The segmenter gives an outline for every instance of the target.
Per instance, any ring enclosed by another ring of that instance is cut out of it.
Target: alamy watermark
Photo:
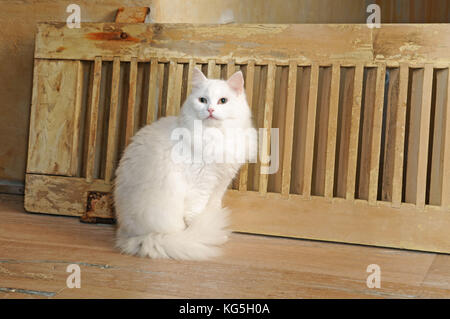
[[[81,270],[78,264],[71,264],[67,266],[66,271],[66,272],[71,273],[67,278],[66,283],[67,287],[70,288],[81,288]]]
[[[75,4],[71,4],[67,6],[66,11],[68,13],[72,13],[67,17],[66,22],[67,27],[71,29],[74,28],[80,28],[81,16],[81,9],[79,5]]]
[[[258,155],[262,174],[273,174],[277,172],[279,168],[279,128],[266,129],[261,127],[257,132],[255,129],[227,128],[223,130],[213,127],[204,127],[201,120],[196,120],[192,131],[186,128],[175,128],[171,134],[171,140],[176,142],[171,151],[171,158],[174,163],[196,164],[203,163],[225,163],[229,164],[250,162],[248,163],[257,163]],[[270,147],[268,142],[270,138]]]
[[[373,288],[381,288],[381,269],[379,265],[375,264],[371,264],[367,266],[366,272],[371,273],[367,278],[366,283],[367,287],[372,289]]]

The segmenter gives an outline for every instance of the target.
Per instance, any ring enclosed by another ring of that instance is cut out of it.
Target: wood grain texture
[[[448,74],[447,79],[447,84],[445,106],[445,124],[443,142],[443,156],[442,179],[443,183],[442,186],[441,205],[446,208],[450,210],[450,65],[447,70]]]
[[[86,140],[87,144],[86,153],[86,158],[85,175],[88,182],[92,181],[94,172],[94,163],[97,144],[98,109],[99,103],[100,87],[100,83],[102,71],[102,61],[100,57],[95,57],[94,67],[90,88],[90,100],[89,104],[88,127],[88,132]]]
[[[405,163],[404,186],[402,200],[408,203],[416,203],[417,195],[417,180],[418,176],[420,129],[421,127],[420,120],[421,116],[423,80],[424,72],[423,68],[411,68],[410,75],[410,82],[408,92],[407,119],[407,144],[406,142],[407,151]]]
[[[430,123],[429,165],[428,163],[429,169],[427,176],[426,203],[432,205],[441,205],[441,201],[443,196],[442,192],[443,176],[443,164],[445,160],[445,145],[446,123],[447,93],[449,70],[447,69],[435,69],[433,77],[432,108]]]
[[[152,58],[149,67],[149,76],[148,97],[146,117],[146,123],[147,125],[152,123],[156,120],[157,116],[158,103],[157,102],[157,90],[156,85],[157,87],[158,69],[158,62],[156,58]]]
[[[85,119],[81,119],[81,112],[83,96],[83,79],[84,81],[82,62],[77,60],[77,69],[75,95],[75,103],[73,117],[73,134],[72,151],[70,165],[71,176],[76,176],[78,173],[79,162],[81,150],[80,140],[82,123],[81,122]]]
[[[316,63],[311,66],[311,74],[310,79],[308,108],[307,119],[307,124],[305,142],[305,147],[304,174],[304,178],[302,194],[307,198],[311,196],[312,173],[313,167],[313,155],[315,132],[316,113],[317,103],[318,84],[319,72],[319,67]]]
[[[136,99],[137,63],[137,58],[132,58],[130,64],[130,70],[128,84],[128,95],[127,110],[126,123],[125,140],[127,146],[131,141],[131,139],[134,134],[136,126],[135,115]]]
[[[343,26],[319,24],[313,25],[255,25],[243,24],[221,25],[165,24],[126,24],[122,25],[83,23],[80,29],[71,29],[65,28],[65,23],[47,23],[38,25],[38,29],[35,56],[59,59],[92,59],[98,55],[102,55],[106,61],[111,54],[120,55],[124,61],[129,61],[134,56],[138,56],[143,59],[159,55],[169,59],[180,57],[202,59],[228,59],[231,51],[236,63],[247,60],[249,55],[253,55],[256,60],[271,60],[275,58],[288,62],[290,58],[305,62],[334,59],[339,60],[373,60],[371,29],[364,25],[351,25]],[[251,46],[243,45],[235,40],[237,34],[251,38]],[[317,39],[321,39],[327,46],[317,46]],[[211,46],[209,42],[213,38],[216,45]],[[85,39],[83,46],[79,45],[81,39]],[[56,50],[62,46],[65,50]],[[356,47],[352,43],[359,43]],[[297,43],[302,43],[301,48]]]
[[[282,186],[281,193],[286,196],[290,193],[291,177],[291,172],[292,164],[291,166],[293,147],[294,126],[295,114],[295,105],[297,82],[297,64],[292,62],[289,65],[288,82],[287,93],[286,110],[284,122],[284,132],[285,132],[283,153],[282,162]]]
[[[416,205],[420,208],[424,208],[425,204],[427,183],[428,155],[429,144],[430,124],[431,101],[432,95],[433,73],[433,65],[429,64],[426,64],[424,70],[421,108],[420,117],[420,138],[418,142],[418,157],[417,176]]]
[[[210,261],[198,262],[163,260],[152,260],[120,254],[114,247],[115,228],[110,225],[83,225],[76,219],[23,213],[21,196],[0,195],[0,243],[3,255],[0,261],[0,297],[6,298],[237,298],[450,298],[450,256],[361,246],[287,239],[243,234],[231,234],[229,242],[223,246],[223,255]],[[366,269],[369,264],[379,264],[382,271],[381,288],[375,290],[366,287],[367,274]],[[69,264],[79,264],[82,274],[81,289],[68,289],[66,285],[67,275],[66,269]]]
[[[271,137],[270,128],[272,127],[273,105],[274,92],[275,86],[275,74],[276,68],[273,63],[268,64],[267,77],[267,82],[265,96],[263,123],[264,132],[262,135],[261,148],[261,152],[263,157],[268,158],[268,155],[273,151],[270,146],[271,144]],[[265,163],[260,165],[259,190],[260,194],[265,194],[267,191],[268,177],[269,165],[272,163]]]
[[[115,159],[117,144],[117,127],[118,123],[117,119],[118,115],[119,91],[120,65],[120,58],[116,57],[113,62],[113,66],[112,75],[110,107],[109,112],[109,119],[108,134],[106,156],[105,179],[106,182],[110,182],[113,178],[114,170],[116,166]]]
[[[117,11],[115,19],[116,24],[117,23],[144,23],[147,16],[150,12],[150,8],[148,7],[120,7]]]
[[[370,204],[374,205],[377,200],[380,155],[381,139],[382,129],[383,113],[384,97],[385,87],[386,65],[380,64],[377,69],[376,88],[373,115],[372,129],[371,154],[369,172],[368,200]]]
[[[340,65],[336,64],[333,64],[331,77],[329,106],[327,143],[326,148],[325,178],[324,195],[330,200],[333,196],[335,170],[336,154],[336,145],[338,118],[339,96],[340,74]]]
[[[74,133],[77,124],[74,112],[79,106],[77,94],[78,88],[77,80],[79,70],[77,61],[64,61],[36,60],[34,89],[32,103],[32,115],[30,121],[29,149],[27,171],[31,172],[70,176],[73,172],[72,161],[76,161],[72,154],[76,148],[74,144]]]
[[[246,67],[245,80],[245,92],[248,104],[251,111],[252,111],[253,99],[254,80],[255,74],[255,63],[253,60],[249,60]],[[246,191],[247,189],[248,179],[249,163],[244,163],[241,168],[239,174],[239,191]],[[254,112],[251,113],[254,114]]]
[[[393,167],[392,192],[392,203],[393,207],[400,207],[402,199],[403,172],[404,164],[405,131],[407,103],[409,69],[407,64],[401,63],[399,70],[399,88],[396,121],[397,121],[396,129],[394,162]]]
[[[378,246],[448,253],[450,249],[450,235],[448,231],[450,224],[450,216],[447,212],[427,205],[424,210],[410,204],[402,204],[400,208],[392,208],[389,203],[372,206],[367,201],[357,200],[353,202],[337,198],[330,201],[321,196],[312,196],[310,200],[298,195],[290,195],[288,200],[282,198],[281,194],[268,193],[266,197],[262,197],[256,192],[241,193],[236,191],[227,191],[224,200],[224,204],[232,209],[232,227],[233,231],[320,240]]]
[[[355,199],[355,192],[357,168],[358,144],[359,133],[361,112],[362,92],[363,84],[364,68],[362,64],[358,64],[355,68],[355,74],[353,88],[353,97],[351,120],[351,125],[350,129],[348,162],[346,184],[346,199],[351,200]]]

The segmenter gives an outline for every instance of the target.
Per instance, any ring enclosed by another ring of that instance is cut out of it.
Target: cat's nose
[[[214,111],[214,109],[212,108],[208,108],[208,111],[211,115]]]

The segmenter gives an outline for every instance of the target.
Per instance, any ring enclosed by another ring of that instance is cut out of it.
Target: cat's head
[[[194,68],[192,78],[192,91],[181,111],[183,116],[196,120],[201,120],[205,126],[212,126],[217,127],[226,126],[226,123],[238,122],[247,123],[251,117],[251,113],[246,100],[244,88],[244,82],[243,75],[241,71],[236,72],[227,80],[207,79],[199,69]]]

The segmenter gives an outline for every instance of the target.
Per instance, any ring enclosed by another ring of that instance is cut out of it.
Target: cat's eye
[[[204,97],[200,97],[199,100],[200,102],[206,104],[207,103],[207,99]]]
[[[218,104],[223,104],[227,103],[228,99],[227,101],[227,98],[222,97],[224,98],[219,99]]]

